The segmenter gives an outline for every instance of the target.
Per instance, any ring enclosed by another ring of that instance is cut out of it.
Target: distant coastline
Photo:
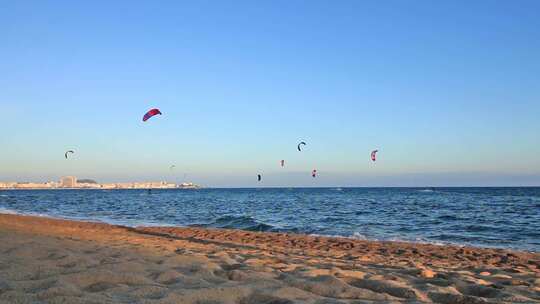
[[[196,189],[203,189],[203,187],[196,185],[195,185],[191,187],[183,187],[180,185],[176,186],[178,187],[170,188],[0,188],[0,191],[19,191],[30,190],[34,191],[45,190],[60,190],[58,191],[67,190],[111,190],[109,191],[118,190],[169,190]]]
[[[65,189],[97,189],[106,190],[129,189],[198,189],[202,186],[189,182],[185,182],[178,184],[164,181],[154,182],[136,182],[114,183],[104,183],[102,184],[90,179],[82,179],[78,180],[75,176],[67,176],[61,178],[58,182],[54,181],[50,181],[41,183],[27,182],[0,182],[0,190],[42,190]]]

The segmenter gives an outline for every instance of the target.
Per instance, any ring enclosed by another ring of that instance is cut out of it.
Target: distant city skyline
[[[54,181],[38,182],[3,181],[0,181],[0,190],[37,189],[174,189],[178,188],[187,189],[185,188],[192,189],[200,188],[199,185],[189,182],[176,183],[164,181],[147,182],[142,181],[103,183],[99,183],[93,180],[85,179],[78,179],[74,176],[62,176],[58,182]]]
[[[254,187],[308,187],[517,187],[521,186],[530,187],[538,187],[538,181],[540,175],[509,174],[504,176],[486,173],[468,173],[416,174],[409,174],[386,176],[375,175],[369,176],[352,173],[348,176],[343,174],[323,173],[317,173],[323,175],[323,183],[313,180],[311,176],[306,176],[305,172],[290,172],[285,174],[271,173],[263,175],[263,182],[259,182],[253,185],[249,184],[257,177],[249,176],[227,175],[211,179],[205,178],[210,184],[203,184],[196,181],[204,179],[200,176],[195,176],[191,179],[174,178],[164,179],[157,178],[141,179],[134,178],[130,179],[123,178],[119,179],[109,178],[95,181],[100,184],[144,183],[140,180],[159,180],[169,183],[181,184],[185,183],[201,185],[205,188],[231,188]],[[7,182],[35,183],[52,182],[58,179],[50,178],[35,178],[31,180],[0,180],[0,185]],[[283,175],[293,175],[294,182],[283,184]]]
[[[422,0],[379,2],[358,1],[180,2],[85,2],[13,1],[4,3],[0,12],[0,71],[0,105],[4,114],[0,122],[0,181],[54,181],[65,175],[82,176],[104,182],[143,180],[191,181],[208,187],[391,186],[540,186],[540,1],[513,2],[471,1],[437,2]],[[163,114],[143,123],[142,115],[151,108],[159,108]],[[370,151],[379,149],[377,162],[370,161]],[[308,143],[301,153],[295,148],[300,140]],[[311,170],[317,169],[318,178],[311,178]],[[63,154],[73,149],[67,160]]]

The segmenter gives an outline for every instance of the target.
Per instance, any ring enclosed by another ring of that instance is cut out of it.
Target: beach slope
[[[540,254],[492,249],[393,242],[379,242],[277,233],[264,233],[219,229],[152,227],[133,228],[97,223],[80,222],[37,217],[1,214],[0,219],[0,303],[134,303],[261,304],[312,303],[316,304],[367,303],[540,303]]]

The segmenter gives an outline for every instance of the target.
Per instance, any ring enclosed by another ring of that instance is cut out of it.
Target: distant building
[[[16,183],[12,182],[0,182],[0,188],[2,189],[6,189],[13,188]]]
[[[79,184],[98,184],[95,180],[91,179],[83,178],[85,179],[78,179],[77,182]]]
[[[53,188],[53,189],[58,187],[59,185],[59,183],[54,181],[49,181],[45,183],[44,182],[44,186],[47,188]]]
[[[77,181],[76,177],[72,176],[61,177],[60,183],[61,187],[66,188],[75,188],[77,185]]]
[[[191,182],[185,182],[178,185],[178,188],[189,189],[197,189],[201,188],[200,186],[195,184]]]
[[[56,184],[52,183],[43,183],[23,182],[19,182],[13,186],[13,188],[18,189],[50,189],[55,188]]]
[[[0,182],[0,189],[55,189],[59,188],[76,189],[174,189],[178,188],[187,189],[197,189],[201,186],[191,183],[183,183],[179,185],[165,181],[155,182],[135,182],[113,183],[101,184],[89,179],[83,179],[79,180],[73,176],[66,176],[61,178],[59,182],[55,182],[51,181],[43,183],[25,182]]]

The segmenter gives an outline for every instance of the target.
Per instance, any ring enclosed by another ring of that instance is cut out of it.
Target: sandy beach
[[[261,233],[220,229],[149,227],[133,228],[103,224],[4,214],[0,218],[0,303],[195,303],[202,304],[233,303],[244,304],[329,303],[540,303],[540,254],[504,250],[391,242],[381,242],[276,233]]]

